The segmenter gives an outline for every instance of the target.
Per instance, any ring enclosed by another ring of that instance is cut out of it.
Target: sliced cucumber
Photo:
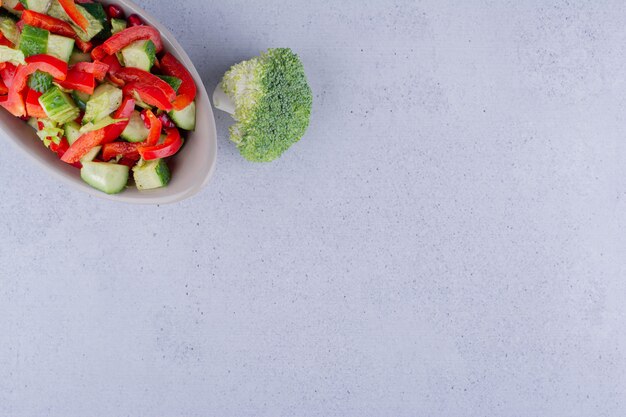
[[[149,134],[149,130],[145,126],[140,114],[138,111],[133,111],[129,121],[128,125],[121,135],[121,137],[127,141],[136,143],[145,141]]]
[[[126,20],[120,19],[111,19],[111,22],[110,20],[112,34],[115,34],[127,28],[127,24]]]
[[[182,84],[182,80],[179,78],[173,76],[159,75],[157,76],[167,83],[177,92],[180,87]]]
[[[92,162],[96,157],[102,148],[102,146],[96,146],[90,150],[87,154],[80,159],[81,164],[83,164],[87,162]]]
[[[97,87],[87,104],[85,115],[83,119],[83,123],[96,122],[105,117],[108,116],[117,109],[118,109],[122,102],[122,98],[123,94],[121,90],[109,84],[103,84]]]
[[[15,22],[11,17],[7,16],[0,16],[0,31],[9,41],[15,45],[19,44],[20,35],[20,31],[19,31]]]
[[[80,112],[78,108],[68,94],[62,91],[56,86],[51,88],[39,98],[39,102],[50,119],[59,123],[64,124],[76,119],[79,116]]]
[[[91,97],[89,94],[75,90],[72,91],[72,96],[76,104],[79,108],[80,110],[85,111],[86,109],[87,103],[90,99]]]
[[[69,65],[73,65],[80,62],[91,62],[92,60],[91,55],[88,53],[83,53],[75,49],[74,49],[70,57],[69,61]]]
[[[117,194],[124,190],[128,182],[129,176],[129,166],[100,162],[84,162],[81,171],[81,177],[87,184],[100,191],[110,194]]]
[[[82,7],[92,16],[99,21],[103,28],[94,38],[100,40],[104,40],[108,39],[111,35],[111,27],[108,21],[108,18],[103,6],[99,3],[82,3]]]
[[[66,62],[69,61],[73,51],[75,41],[71,38],[50,34],[48,38],[47,50],[47,54],[58,58]]]
[[[134,42],[121,51],[123,59],[124,66],[136,68],[149,72],[154,64],[156,57],[156,48],[154,44],[151,40],[141,40]]]
[[[30,75],[28,80],[28,84],[29,88],[36,91],[40,93],[44,93],[53,86],[53,77],[49,74],[41,71],[37,71]]]
[[[156,159],[158,160],[147,161],[141,160],[133,169],[133,174],[136,185],[139,190],[147,190],[159,188],[167,186],[171,178],[171,174],[169,168],[163,159]]]
[[[22,3],[26,9],[45,14],[50,6],[51,0],[21,0]]]
[[[47,53],[47,48],[49,35],[49,31],[28,25],[24,25],[19,42],[19,49],[23,52],[26,57],[34,55],[43,54]]]
[[[182,110],[178,111],[174,110],[168,113],[173,122],[181,129],[191,131],[195,130],[196,122],[196,106],[195,102],[193,102]]]
[[[71,122],[66,124],[65,124],[64,128],[65,136],[68,141],[68,142],[71,146],[82,134],[80,133],[81,125],[76,122]]]

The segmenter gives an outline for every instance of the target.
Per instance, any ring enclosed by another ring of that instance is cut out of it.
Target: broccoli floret
[[[254,162],[269,162],[278,158],[304,135],[308,127],[312,104],[312,93],[307,81],[303,66],[298,56],[287,48],[269,49],[260,56],[233,66],[224,76],[214,95],[214,103],[216,107],[232,114],[237,123],[230,127],[230,137],[245,158]]]

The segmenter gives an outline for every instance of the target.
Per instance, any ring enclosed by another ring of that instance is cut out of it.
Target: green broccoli
[[[298,56],[287,48],[269,49],[260,56],[233,66],[224,76],[213,97],[215,107],[233,115],[237,123],[230,128],[230,138],[238,147],[242,156],[253,162],[269,162],[278,158],[304,135],[308,127],[312,104],[312,92],[307,82],[303,66]]]

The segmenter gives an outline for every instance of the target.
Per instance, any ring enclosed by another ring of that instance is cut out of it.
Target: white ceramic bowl
[[[209,99],[200,76],[186,53],[170,32],[155,19],[130,0],[115,0],[114,4],[119,5],[127,15],[135,13],[142,17],[145,22],[159,30],[166,50],[175,55],[191,73],[196,83],[198,91],[196,100],[197,106],[197,124],[195,132],[189,132],[184,148],[170,160],[169,164],[172,171],[172,180],[167,187],[155,190],[139,192],[135,187],[130,187],[119,195],[108,195],[92,188],[81,180],[79,170],[60,161],[56,154],[45,148],[31,127],[21,120],[0,109],[0,130],[8,141],[13,143],[32,158],[36,164],[68,185],[94,196],[115,201],[137,204],[164,204],[178,202],[196,194],[207,184],[215,169],[217,153],[216,127],[214,117]]]

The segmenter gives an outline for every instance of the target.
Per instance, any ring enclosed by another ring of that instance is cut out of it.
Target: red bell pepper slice
[[[62,158],[69,148],[69,144],[66,138],[64,136],[60,141],[58,145],[54,143],[55,142],[50,143],[50,147],[49,149],[57,154],[59,158]]]
[[[157,87],[140,83],[129,83],[123,88],[124,95],[132,96],[135,92],[142,101],[151,106],[154,106],[165,111],[170,111],[174,108],[162,90]]]
[[[47,118],[48,116],[39,102],[39,98],[43,94],[29,88],[26,97],[26,107],[27,115],[31,117],[40,118]]]
[[[147,161],[157,159],[166,158],[176,154],[182,146],[183,142],[179,131],[175,128],[166,129],[166,137],[164,143],[160,145],[148,146],[140,145],[138,148],[139,153],[143,159]]]
[[[157,54],[163,50],[163,43],[159,31],[153,27],[147,26],[135,26],[123,30],[112,36],[108,39],[100,46],[96,48],[92,51],[92,56],[94,59],[101,60],[107,55],[113,55],[132,43],[136,41],[149,39],[155,44]]]
[[[174,76],[182,80],[182,83],[177,92],[178,96],[173,103],[174,110],[181,110],[185,108],[195,100],[197,93],[197,88],[193,78],[189,72],[182,63],[175,58],[171,53],[166,53],[161,60],[161,70],[167,75]]]
[[[126,83],[139,83],[153,86],[159,88],[171,103],[176,97],[176,92],[169,84],[160,78],[150,73],[140,69],[127,67],[128,68],[122,68],[116,71],[114,75],[119,79],[124,81]]]
[[[130,118],[135,108],[135,100],[126,96],[118,109],[113,115],[113,119],[119,119]]]
[[[67,75],[67,64],[63,61],[57,58],[47,55],[35,55],[30,57],[26,58],[27,65],[19,67],[9,88],[9,92],[8,97],[0,102],[0,105],[17,117],[24,117],[26,114],[26,109],[22,93],[26,87],[28,76],[37,71],[47,72],[60,81],[64,81]]]
[[[101,62],[109,66],[108,73],[109,80],[114,84],[120,87],[124,86],[124,81],[116,77],[115,73],[122,68],[122,67],[116,55],[105,56]]]
[[[89,25],[88,21],[80,12],[76,6],[74,0],[58,0],[60,5],[74,23],[82,29],[86,31]]]
[[[96,84],[94,75],[84,72],[78,70],[74,69],[69,70],[67,76],[65,80],[59,83],[62,87],[67,89],[80,91],[90,95],[92,95],[94,92]]]
[[[99,146],[104,138],[104,128],[99,130],[93,131],[86,133],[81,136],[74,142],[60,160],[69,164],[73,164],[80,161],[80,159],[96,146]]]
[[[37,70],[48,73],[57,79],[64,80],[68,69],[67,63],[53,56],[44,54],[34,55],[26,58],[27,68],[32,69],[31,73]],[[20,69],[24,69],[23,65]]]
[[[102,157],[104,161],[108,161],[114,158],[118,155],[121,155],[125,158],[132,159],[136,161],[139,160],[139,152],[138,150],[139,144],[135,143],[121,142],[114,142],[103,145]]]
[[[17,3],[15,7],[13,9],[16,11],[24,11],[25,9],[24,5],[20,2],[18,3]]]
[[[162,123],[154,114],[151,110],[147,110],[144,112],[147,123],[149,126],[149,133],[147,138],[145,142],[147,145],[152,146],[157,144],[160,138],[162,129]]]
[[[7,46],[13,48],[14,46],[12,42],[10,41],[0,32],[0,45],[5,46]]]
[[[93,62],[80,62],[75,64],[70,68],[76,70],[91,74],[93,74],[98,81],[103,81],[106,75],[109,70],[109,65],[103,62],[99,61]]]

